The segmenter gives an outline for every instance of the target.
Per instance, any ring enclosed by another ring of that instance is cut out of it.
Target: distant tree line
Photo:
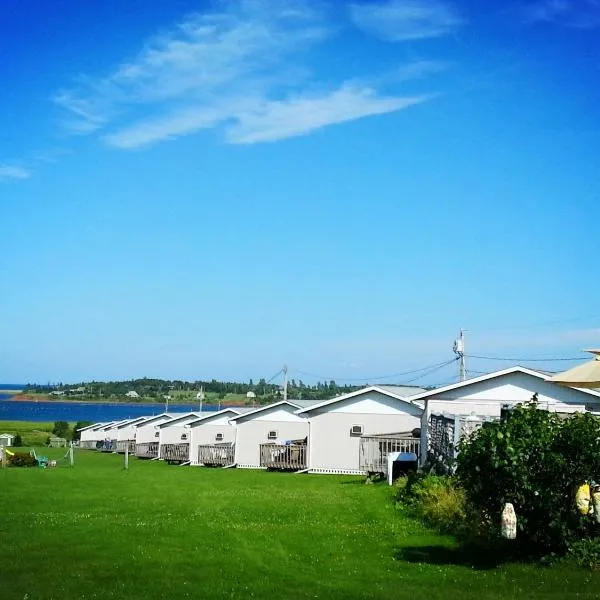
[[[149,398],[161,398],[176,391],[184,391],[193,392],[198,391],[202,388],[206,393],[213,393],[223,398],[228,394],[246,394],[251,391],[259,398],[270,399],[280,397],[282,392],[281,387],[277,384],[268,382],[263,378],[254,383],[252,379],[248,382],[233,382],[212,380],[187,382],[188,381],[143,378],[122,381],[100,382],[94,381],[88,382],[48,384],[44,385],[34,384],[26,384],[23,393],[32,392],[49,394],[61,392],[68,396],[82,396],[108,399],[113,398],[124,397],[129,391],[134,391],[142,397]],[[363,386],[339,385],[334,380],[308,385],[300,380],[291,379],[288,384],[288,398],[322,400],[359,389]]]

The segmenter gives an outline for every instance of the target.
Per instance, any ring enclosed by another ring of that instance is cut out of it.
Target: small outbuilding
[[[51,436],[48,443],[49,447],[66,447],[68,443],[66,438]]]
[[[0,446],[9,447],[13,445],[13,441],[15,437],[14,435],[7,433],[2,433],[4,434],[0,434]]]
[[[140,395],[135,391],[133,390],[126,393],[125,396],[129,398],[136,399],[140,398]]]

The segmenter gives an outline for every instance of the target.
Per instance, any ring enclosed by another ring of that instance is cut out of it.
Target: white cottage
[[[190,458],[189,447],[190,429],[185,426],[202,417],[204,413],[196,412],[191,412],[178,415],[168,421],[158,424],[157,428],[159,435],[158,439],[159,443],[159,458],[171,462],[177,462],[182,463],[189,462]]]
[[[236,426],[230,420],[243,412],[247,412],[251,409],[239,409],[227,408],[222,410],[209,413],[188,424],[190,449],[190,463],[194,465],[227,466],[233,464],[236,432]]]
[[[388,452],[396,450],[418,455],[418,432],[414,431],[420,427],[422,407],[409,396],[425,390],[408,386],[371,386],[311,406],[298,411],[297,415],[308,420],[308,469],[310,473],[360,474],[381,469]]]
[[[308,424],[307,419],[296,414],[300,406],[289,401],[281,401],[236,416],[231,419],[237,429],[235,444],[235,465],[240,468],[288,468],[296,470],[304,470],[306,461],[306,439],[308,435]]]
[[[80,436],[80,440],[79,444],[80,448],[95,449],[99,438],[97,430],[108,423],[95,423],[79,429]]]
[[[96,448],[103,452],[115,452],[117,445],[117,429],[119,425],[127,423],[128,419],[115,421],[99,428],[96,431],[100,437],[99,439],[102,443]]]
[[[116,451],[120,453],[125,453],[127,447],[130,453],[135,453],[135,442],[136,426],[149,418],[151,418],[147,416],[130,419],[116,426]]]
[[[499,417],[503,405],[512,406],[530,401],[535,393],[539,408],[566,413],[589,410],[594,411],[600,410],[600,392],[589,389],[582,389],[560,386],[549,381],[550,375],[521,366],[515,366],[461,382],[421,393],[410,398],[425,406],[427,413],[436,412],[457,415],[467,415],[474,414],[482,416]]]
[[[161,414],[148,418],[135,426],[135,443],[136,441],[135,452],[136,456],[140,458],[157,458],[159,449],[159,434],[158,425],[173,419],[173,415],[168,413],[161,413]]]

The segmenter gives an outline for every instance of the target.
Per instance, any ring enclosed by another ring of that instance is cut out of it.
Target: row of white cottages
[[[557,412],[600,411],[600,392],[559,386],[548,381],[549,375],[523,367],[513,367],[504,370],[433,390],[404,386],[372,386],[322,402],[283,401],[259,408],[228,408],[217,412],[176,414],[163,414],[118,422],[92,425],[81,430],[81,446],[124,452],[126,447],[140,458],[155,458],[183,464],[221,466],[244,468],[277,468],[318,473],[362,474],[372,470],[383,470],[384,452],[397,451],[418,455],[420,440],[425,437],[430,413],[498,416],[503,406],[526,402],[536,393],[539,407]]]

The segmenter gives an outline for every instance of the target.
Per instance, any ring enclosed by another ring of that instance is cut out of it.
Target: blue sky
[[[2,332],[0,381],[50,381],[157,376],[173,378],[268,378],[286,362],[297,380],[299,371],[347,380],[405,372],[452,358],[452,342],[460,326],[468,330],[468,354],[525,358],[578,356],[583,347],[600,346],[600,240],[598,233],[600,185],[600,4],[599,0],[479,3],[412,0],[345,2],[241,0],[219,2],[112,0],[94,3],[5,0],[0,8],[0,128],[0,264]],[[447,383],[456,376],[454,364],[414,383]],[[504,367],[509,363],[472,358],[468,365],[473,373]],[[533,363],[555,371],[570,363]]]

